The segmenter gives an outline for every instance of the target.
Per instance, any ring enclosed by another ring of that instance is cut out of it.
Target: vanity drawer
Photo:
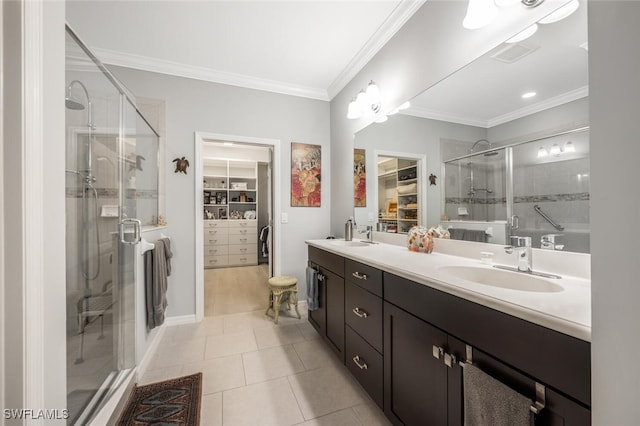
[[[228,238],[228,243],[230,244],[234,244],[255,245],[257,248],[257,238],[255,234],[251,234],[247,235],[229,235]]]
[[[230,220],[229,223],[229,227],[232,228],[257,228],[257,221],[255,220]]]
[[[383,357],[361,337],[347,325],[345,328],[346,338],[346,363],[347,367],[351,373],[359,382],[379,407],[383,408]]]
[[[257,264],[257,253],[251,254],[229,254],[229,265],[237,266],[248,265],[253,265]]]
[[[257,230],[255,227],[247,228],[239,228],[231,227],[228,229],[228,233],[231,237],[231,235],[253,235],[254,239],[257,234]]]
[[[382,337],[383,323],[383,303],[381,298],[350,282],[346,282],[345,295],[345,315],[346,323],[379,352],[383,353],[383,341]]]
[[[313,263],[317,265],[321,266],[331,271],[340,277],[344,277],[345,266],[345,262],[344,258],[340,256],[317,248],[309,245],[308,250],[308,260]]]
[[[225,234],[221,234],[223,235],[219,235],[209,236],[205,235],[204,240],[204,244],[205,246],[216,245],[225,245],[229,243],[229,236]]]
[[[204,228],[205,230],[209,228],[227,228],[228,226],[228,221],[224,220],[220,221],[221,220],[204,220]]]
[[[204,259],[204,266],[207,267],[219,267],[228,266],[229,263],[227,255],[217,255],[215,256],[205,256]]]
[[[345,278],[349,281],[373,293],[378,296],[382,297],[383,293],[382,290],[382,271],[372,267],[349,259],[345,259]]]
[[[251,244],[247,245],[243,244],[231,244],[228,246],[229,250],[229,254],[256,254],[257,252],[257,244]]]
[[[204,253],[205,257],[208,256],[214,256],[227,255],[229,252],[229,246],[225,244],[226,245],[208,245],[204,247]]]

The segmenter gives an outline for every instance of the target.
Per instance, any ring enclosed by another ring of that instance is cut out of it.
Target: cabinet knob
[[[352,309],[352,312],[357,316],[361,318],[366,318],[368,317],[368,313],[365,311],[357,307],[356,307]]]
[[[355,364],[362,370],[367,370],[368,368],[367,364],[365,362],[361,362],[359,355],[357,355],[352,358],[352,359]]]
[[[354,277],[361,280],[367,280],[368,276],[366,274],[362,274],[359,272],[353,272],[352,275]]]

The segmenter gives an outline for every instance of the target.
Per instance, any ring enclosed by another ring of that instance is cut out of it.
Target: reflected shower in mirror
[[[505,244],[513,234],[532,236],[534,247],[581,252],[589,252],[588,183],[589,172],[587,10],[587,2],[580,2],[580,8],[567,19],[540,27],[532,37],[516,43],[504,43],[411,100],[411,108],[392,116],[384,123],[374,123],[358,132],[354,138],[354,147],[366,151],[367,181],[367,207],[354,207],[357,224],[373,225],[381,216],[376,172],[377,156],[389,151],[424,157],[424,171],[418,177],[424,191],[425,226],[444,225],[453,229],[486,230],[485,242]],[[430,174],[437,178],[432,182],[425,180]]]

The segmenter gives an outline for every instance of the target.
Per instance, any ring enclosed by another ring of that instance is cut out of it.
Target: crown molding
[[[588,96],[589,92],[588,86],[584,86],[579,88],[531,105],[488,120],[487,125],[488,128],[498,125],[520,118],[548,109],[580,99]]]
[[[329,100],[333,99],[364,67],[427,0],[401,0],[394,10],[341,72],[327,89]]]
[[[199,67],[175,62],[99,48],[92,48],[93,52],[103,63],[146,71],[199,80],[247,88],[325,101],[329,101],[327,91],[323,89],[303,86],[228,72],[219,71],[204,67]]]
[[[444,113],[434,110],[430,110],[425,108],[413,107],[400,112],[401,114],[436,120],[449,122],[485,128],[490,128],[502,124],[536,113],[580,99],[588,96],[588,85],[566,93],[499,116],[486,120],[470,117],[464,117],[453,114]]]

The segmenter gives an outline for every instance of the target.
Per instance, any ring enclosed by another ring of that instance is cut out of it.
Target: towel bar
[[[545,408],[546,402],[546,389],[544,385],[537,382],[535,382],[536,401],[530,407],[531,412],[537,415],[541,412],[541,410]],[[466,361],[459,361],[459,365],[464,368],[467,365],[473,363]],[[466,347],[469,348],[469,346]]]

